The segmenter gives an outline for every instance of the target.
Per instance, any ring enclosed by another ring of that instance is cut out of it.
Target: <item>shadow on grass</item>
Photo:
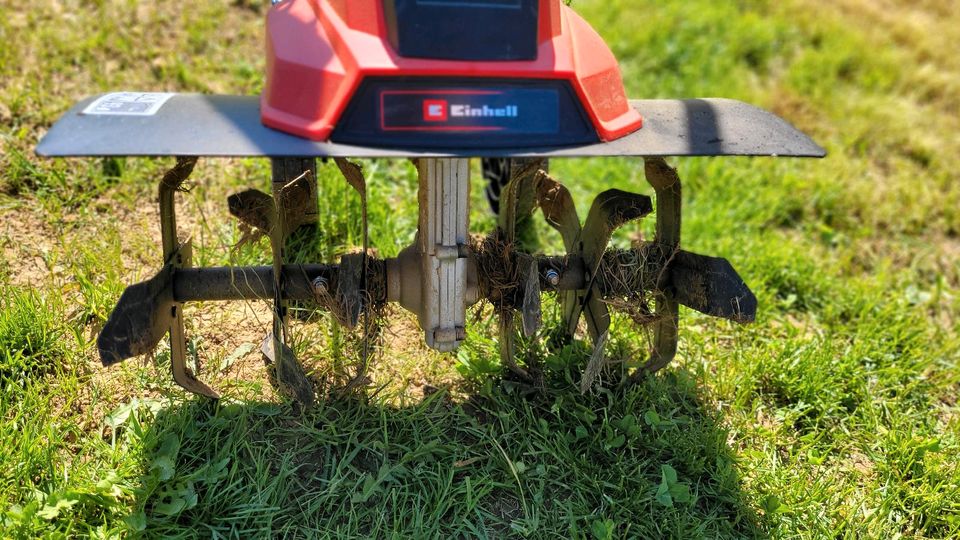
[[[534,393],[499,378],[464,402],[456,403],[441,391],[412,406],[396,408],[358,399],[322,402],[306,413],[294,413],[289,406],[267,403],[217,403],[196,400],[159,412],[152,424],[145,456],[146,470],[130,522],[149,536],[256,537],[495,537],[514,536],[574,538],[763,536],[763,525],[741,491],[735,461],[716,413],[706,409],[692,376],[680,370],[652,378],[632,389],[601,389],[591,396],[580,396],[561,374],[546,382],[547,389]]]

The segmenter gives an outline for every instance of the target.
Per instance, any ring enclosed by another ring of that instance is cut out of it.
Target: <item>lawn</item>
[[[192,306],[187,311],[191,350],[202,363],[202,377],[225,395],[217,404],[185,394],[169,380],[169,350],[110,369],[100,368],[93,341],[124,287],[158,271],[160,255],[155,182],[172,159],[41,160],[32,151],[41,134],[77,99],[111,89],[253,94],[262,88],[262,20],[268,3],[249,0],[177,2],[0,0],[0,537],[254,537],[809,538],[954,538],[960,536],[960,112],[960,13],[950,0],[857,0],[713,1],[576,0],[573,6],[599,30],[619,58],[632,97],[729,97],[751,102],[784,116],[830,151],[825,160],[719,158],[672,160],[684,180],[684,248],[730,259],[761,302],[756,323],[745,327],[683,311],[680,353],[672,366],[632,387],[619,385],[615,372],[584,396],[577,387],[589,347],[523,346],[547,367],[542,387],[531,387],[505,375],[497,359],[496,324],[486,307],[473,320],[467,345],[451,356],[426,351],[410,316],[394,309],[386,348],[374,364],[370,390],[349,398],[334,398],[329,386],[357,346],[320,315],[296,326],[296,346],[319,384],[320,404],[304,413],[275,395],[256,349],[269,324],[269,307],[260,303]],[[268,161],[202,159],[179,209],[198,264],[267,264],[266,241],[232,249],[242,235],[226,211],[226,195],[250,187],[269,189]],[[393,256],[413,239],[417,216],[415,171],[403,161],[368,161],[371,242],[382,256]],[[359,199],[328,164],[320,167],[321,217],[315,247],[330,260],[360,244]],[[550,172],[571,189],[582,216],[597,193],[611,187],[648,193],[640,160],[555,160]],[[644,360],[647,334],[619,320],[607,354],[633,364]],[[490,231],[494,223],[476,181],[471,219],[477,232]],[[649,219],[617,234],[618,245],[653,229]],[[562,244],[542,227],[545,251],[561,252]],[[547,302],[546,322],[556,324],[555,302]]]

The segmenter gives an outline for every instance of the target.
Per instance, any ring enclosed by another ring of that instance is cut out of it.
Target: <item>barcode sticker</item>
[[[172,93],[128,92],[116,92],[102,96],[94,101],[81,114],[94,115],[146,116],[155,115],[166,102],[176,94]]]

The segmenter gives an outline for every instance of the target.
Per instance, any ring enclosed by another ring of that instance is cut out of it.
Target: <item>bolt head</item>
[[[322,277],[316,277],[312,282],[314,293],[320,295],[328,293],[328,282],[326,278]]]
[[[560,279],[560,275],[557,271],[553,269],[546,270],[545,276],[546,282],[555,287],[559,285]]]

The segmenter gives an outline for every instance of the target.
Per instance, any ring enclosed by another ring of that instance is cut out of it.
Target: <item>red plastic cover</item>
[[[564,80],[574,90],[602,141],[615,140],[641,128],[643,119],[628,103],[617,61],[600,36],[577,14],[558,0],[540,0],[539,45],[537,59],[532,61],[472,62],[407,58],[399,56],[389,43],[380,0],[287,0],[272,7],[267,17],[267,81],[261,100],[262,121],[265,125],[312,140],[327,140],[365,77],[405,77]]]

